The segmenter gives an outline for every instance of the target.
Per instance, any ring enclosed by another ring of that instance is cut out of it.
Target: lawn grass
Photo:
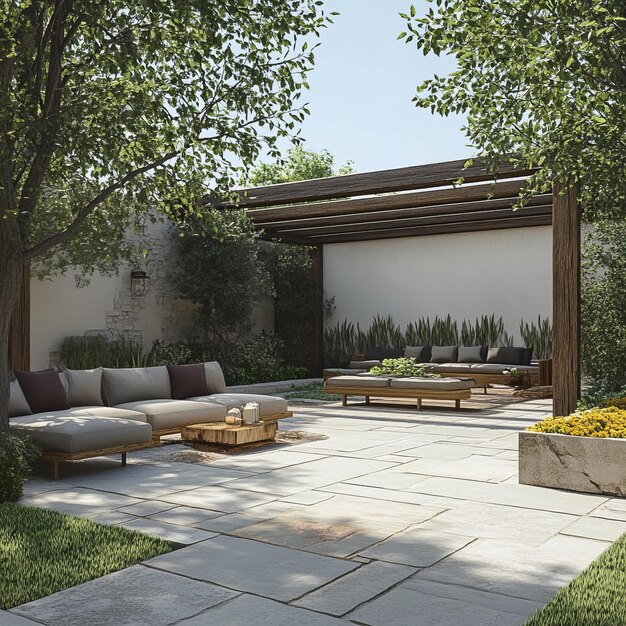
[[[169,552],[171,548],[167,542],[119,527],[101,525],[87,519],[78,518],[53,511],[6,503],[0,505],[0,609],[7,609],[114,572],[141,561]]]
[[[285,399],[293,399],[295,400],[300,399],[336,401],[341,399],[340,395],[323,393],[323,384],[319,383],[313,383],[308,385],[300,387],[291,392],[284,394]]]
[[[626,625],[626,535],[623,535],[574,580],[555,595],[548,605],[539,611],[525,623],[525,626],[621,626]]]

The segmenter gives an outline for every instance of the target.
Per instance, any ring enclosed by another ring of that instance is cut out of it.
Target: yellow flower
[[[605,408],[595,408],[566,416],[550,417],[528,428],[528,431],[604,438],[608,437],[615,438],[626,438],[626,409],[616,405],[612,405]]]

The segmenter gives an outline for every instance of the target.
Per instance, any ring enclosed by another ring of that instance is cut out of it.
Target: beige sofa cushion
[[[326,382],[327,387],[339,388],[342,387],[361,387],[374,388],[389,387],[390,378],[365,376],[337,376],[328,379]]]
[[[87,416],[56,416],[49,418],[40,414],[15,418],[10,422],[10,426],[13,431],[29,436],[46,451],[73,453],[151,442],[152,430],[151,425],[139,421],[114,418]]]
[[[178,400],[157,399],[125,403],[115,408],[138,411],[146,415],[148,421],[154,430],[177,428],[191,424],[224,421],[226,414],[225,406],[212,402],[200,402],[188,400]]]
[[[249,402],[255,402],[259,403],[260,413],[261,416],[273,415],[286,412],[288,409],[288,402],[283,398],[272,396],[257,394],[233,393],[223,393],[193,398],[194,401],[205,401],[218,403],[223,406],[228,410],[232,408],[241,408],[245,404]]]
[[[218,362],[214,361],[212,362],[204,362],[208,392],[209,394],[220,393],[224,393],[226,390],[226,384],[222,369]]]
[[[11,418],[18,416],[31,414],[32,412],[19,383],[17,380],[12,380],[10,384],[8,412],[8,417]]]
[[[442,364],[431,364],[430,370],[438,374],[443,375],[448,373],[465,374],[469,375],[471,368],[471,364],[459,363],[444,363]]]
[[[464,380],[456,378],[438,378],[409,377],[405,378],[395,378],[391,380],[391,387],[398,389],[411,389],[441,391],[452,391],[470,389],[474,386],[474,380]]]
[[[371,369],[372,367],[381,366],[381,361],[377,360],[370,360],[366,361],[350,361],[349,366],[350,369],[354,369],[367,370]]]
[[[65,369],[61,374],[61,378],[66,388],[69,403],[71,407],[90,406],[103,406],[102,393],[102,367],[86,370],[75,370]]]
[[[93,407],[77,407],[54,411],[41,412],[33,415],[33,417],[50,420],[62,417],[81,417],[98,416],[112,418],[128,419],[145,423],[147,422],[146,416],[141,412],[129,410],[119,409],[112,407],[104,407],[97,406]]]
[[[538,372],[538,366],[511,365],[509,364],[483,363],[485,364],[475,364],[471,366],[471,372],[483,374],[501,374],[506,371],[508,372],[512,369],[515,369],[519,372],[527,371],[530,372]]]
[[[144,400],[161,399],[171,399],[171,390],[168,372],[165,366],[157,367],[135,368],[103,368],[102,379],[102,385],[104,396],[108,405],[112,406]]]

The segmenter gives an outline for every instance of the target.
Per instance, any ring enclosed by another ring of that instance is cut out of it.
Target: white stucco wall
[[[473,319],[484,314],[502,316],[508,333],[519,341],[519,320],[534,321],[539,316],[552,318],[552,228],[548,226],[535,227],[326,245],[324,249],[324,283],[326,294],[335,297],[336,310],[327,324],[331,325],[346,319],[367,328],[375,314],[391,315],[402,327],[422,316],[451,315],[460,325],[463,319]]]

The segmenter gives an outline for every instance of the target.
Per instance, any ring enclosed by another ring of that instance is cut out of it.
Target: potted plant
[[[614,405],[602,408],[598,407],[561,417],[550,417],[519,433],[519,482],[524,484],[611,495],[626,496],[626,409]]]

